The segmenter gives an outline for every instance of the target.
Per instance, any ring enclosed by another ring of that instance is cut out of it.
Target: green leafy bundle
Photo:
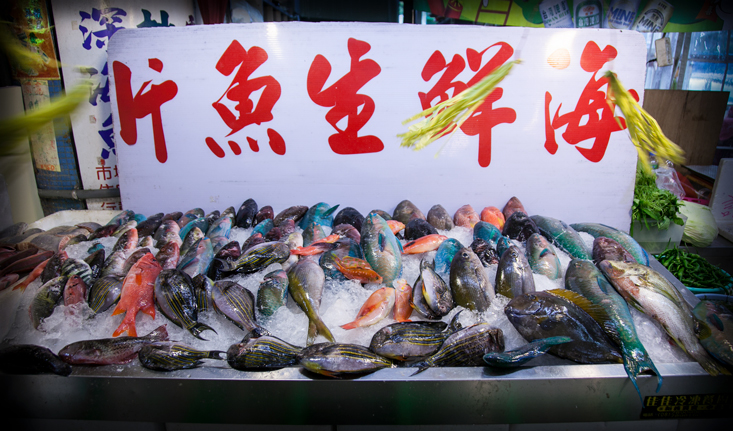
[[[631,215],[632,221],[638,221],[649,230],[650,224],[657,227],[661,230],[665,230],[673,223],[684,226],[684,222],[678,215],[681,204],[677,197],[668,190],[660,189],[656,186],[656,175],[652,172],[648,172],[639,165],[637,168],[635,189]],[[633,235],[633,224],[632,222],[631,233]]]

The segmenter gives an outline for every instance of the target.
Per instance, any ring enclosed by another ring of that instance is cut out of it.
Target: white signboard
[[[125,207],[146,214],[202,208],[207,211],[239,205],[249,197],[278,211],[293,205],[312,205],[319,202],[354,207],[365,214],[374,208],[391,212],[402,199],[409,199],[425,213],[437,203],[452,213],[466,203],[478,210],[490,205],[501,208],[514,195],[521,200],[529,213],[556,217],[568,222],[601,222],[628,230],[637,153],[608,106],[604,71],[612,69],[627,88],[643,93],[646,47],[643,35],[629,31],[504,28],[345,23],[265,23],[119,31],[111,42],[109,52],[114,130],[117,141],[121,193]],[[400,147],[397,135],[407,130],[402,121],[471,85],[498,66],[516,58],[522,61],[450,140],[445,137],[419,152]]]
[[[107,189],[120,187],[116,151],[112,122],[107,61],[107,51],[110,40],[121,28],[184,26],[193,12],[193,2],[182,2],[178,0],[131,0],[103,1],[72,0],[53,2],[53,13],[60,57],[63,67],[64,87],[70,89],[82,80],[91,79],[94,84],[87,102],[82,104],[71,116],[72,128],[82,183],[85,189]],[[96,199],[87,201],[88,209],[121,209],[120,199]]]

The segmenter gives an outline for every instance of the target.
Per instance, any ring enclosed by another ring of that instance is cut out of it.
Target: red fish
[[[164,244],[159,250],[155,257],[160,264],[162,269],[175,269],[177,265],[180,258],[180,245],[175,242],[171,241]]]
[[[395,220],[388,220],[386,221],[392,232],[392,233],[396,235],[399,232],[405,228],[405,224],[399,221]]]
[[[469,228],[473,228],[476,223],[480,220],[479,216],[476,212],[471,205],[464,205],[457,210],[454,216],[453,220],[455,225]]]
[[[126,313],[125,317],[117,329],[112,333],[114,338],[125,332],[130,336],[136,337],[135,317],[140,310],[153,318],[155,317],[154,294],[154,287],[155,281],[162,268],[151,253],[147,253],[132,266],[124,280],[120,299],[112,315]]]
[[[384,287],[374,292],[367,300],[361,308],[354,321],[340,326],[344,329],[348,330],[360,327],[372,325],[378,322],[387,316],[393,308],[395,303],[395,290],[390,287]]]
[[[403,246],[403,254],[417,254],[437,250],[440,245],[448,237],[438,234],[430,234],[409,242]]]
[[[485,222],[489,223],[497,227],[501,231],[503,228],[505,221],[503,213],[496,207],[492,206],[488,206],[483,209],[480,215],[481,220]]]
[[[526,214],[528,214],[526,210],[520,200],[516,197],[512,197],[507,203],[503,209],[502,212],[506,221],[514,212],[520,211]]]
[[[396,322],[409,322],[413,309],[411,305],[412,287],[407,283],[405,279],[394,280],[393,284],[395,287],[395,300],[393,317]]]
[[[87,292],[87,287],[82,278],[75,274],[68,279],[63,292],[63,297],[64,305],[67,307],[74,304],[86,302]]]
[[[373,270],[369,263],[365,260],[346,255],[342,258],[336,258],[334,261],[340,272],[347,278],[351,280],[357,280],[363,283],[382,283],[383,279],[377,272]]]
[[[21,282],[14,285],[13,290],[19,290],[24,291],[28,285],[37,279],[43,272],[46,266],[51,258],[48,258],[36,266],[31,273],[24,278]]]
[[[315,241],[306,247],[296,247],[291,250],[291,255],[308,256],[318,254],[328,251],[334,248],[333,244],[341,237],[336,234],[332,234],[320,240]]]

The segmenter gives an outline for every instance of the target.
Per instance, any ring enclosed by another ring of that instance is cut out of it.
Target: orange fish
[[[291,255],[308,256],[322,253],[330,250],[334,248],[332,244],[340,239],[340,235],[336,234],[332,234],[322,239],[315,241],[306,247],[296,247],[291,250]]]
[[[439,234],[430,234],[406,243],[403,247],[403,254],[418,254],[436,250],[447,237]]]
[[[390,287],[384,287],[374,292],[366,301],[361,308],[354,321],[340,326],[347,330],[365,326],[373,325],[386,317],[394,307],[395,301],[395,290]]]
[[[365,260],[346,255],[342,258],[337,258],[334,260],[340,272],[344,274],[345,277],[351,280],[357,280],[363,283],[382,283],[383,279],[377,272],[373,270],[369,263]]]
[[[395,220],[388,220],[386,221],[392,232],[392,233],[396,235],[399,232],[405,228],[405,224],[399,221]]]
[[[471,205],[464,205],[457,210],[454,216],[454,223],[456,226],[460,226],[469,228],[473,228],[476,223],[480,220],[479,216],[476,212]]]
[[[503,213],[496,207],[492,206],[488,206],[483,209],[480,215],[481,220],[485,222],[489,223],[497,227],[501,231],[503,228],[505,221]]]
[[[123,282],[120,299],[112,315],[122,314],[123,312],[127,312],[119,327],[113,332],[113,337],[117,337],[126,331],[129,336],[136,337],[135,317],[140,310],[153,318],[155,317],[154,294],[154,289],[155,281],[162,268],[151,253],[147,253],[135,263],[129,271]]]
[[[398,322],[408,322],[413,309],[410,303],[412,294],[412,287],[407,283],[405,279],[394,280],[393,284],[395,288],[394,320]]]
[[[21,282],[14,285],[12,290],[17,290],[19,289],[24,292],[28,285],[37,279],[43,272],[46,266],[51,258],[48,258],[36,266],[31,273],[24,278]]]

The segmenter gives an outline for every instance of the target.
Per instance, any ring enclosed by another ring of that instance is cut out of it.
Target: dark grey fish
[[[513,298],[521,294],[535,292],[535,287],[533,273],[525,254],[521,252],[519,248],[515,246],[511,246],[504,253],[499,262],[496,275],[495,286],[496,293],[502,294],[508,298]]]
[[[457,313],[449,325],[441,321],[433,322],[422,321],[394,323],[378,330],[373,336],[370,343],[370,350],[380,355],[393,360],[405,361],[422,358],[436,353],[447,337],[462,328],[456,317],[461,313]]]
[[[455,254],[451,263],[450,270],[450,285],[454,300],[456,304],[468,309],[482,312],[488,309],[495,295],[493,287],[488,277],[478,256],[469,248],[464,247]]]
[[[427,222],[435,228],[442,230],[451,230],[454,226],[453,220],[449,213],[445,209],[442,205],[436,204],[428,211],[427,218]]]
[[[215,210],[207,214],[206,214],[204,218],[206,219],[208,225],[210,226],[216,222],[221,216],[221,214],[219,210]]]
[[[237,212],[234,225],[241,228],[247,228],[255,226],[255,218],[258,212],[258,206],[255,200],[250,198],[244,201]]]
[[[209,269],[206,275],[211,279],[215,281],[225,277],[230,264],[241,256],[241,251],[239,243],[236,241],[231,241],[219,249],[213,259],[209,266]]]
[[[237,217],[236,216],[236,211],[233,206],[231,206],[222,211],[220,218],[221,217],[230,216],[233,218]]]
[[[391,214],[383,210],[378,209],[374,209],[368,213],[365,219],[369,217],[369,215],[374,214],[376,214],[383,218],[385,221],[393,219]]]
[[[636,259],[619,243],[615,240],[610,238],[600,236],[594,238],[592,252],[593,262],[597,264],[604,260],[615,261],[621,261],[627,263],[638,263]]]
[[[561,336],[557,336],[533,341],[513,351],[488,353],[483,358],[487,364],[494,367],[509,368],[518,367],[523,365],[535,358],[544,355],[552,346],[565,343],[572,341],[571,337]]]
[[[396,207],[392,215],[392,219],[399,221],[406,225],[412,220],[416,218],[425,220],[424,214],[411,201],[407,200],[402,200]]]
[[[406,224],[404,231],[405,240],[410,241],[416,240],[425,236],[438,233],[435,227],[434,227],[424,219],[420,218],[414,218]]]
[[[255,217],[255,221],[254,225],[258,224],[262,221],[266,219],[274,219],[274,212],[272,206],[268,205],[261,208],[260,209],[257,213]]]
[[[214,306],[212,296],[213,286],[214,282],[210,278],[203,274],[198,274],[193,279],[193,287],[197,310],[201,312],[213,309]]]
[[[164,214],[162,213],[159,213],[152,215],[145,220],[139,223],[136,228],[138,232],[138,236],[142,238],[147,236],[151,236],[155,234],[155,233],[162,223],[162,221]]]
[[[123,266],[122,272],[126,275],[137,261],[144,256],[149,253],[151,253],[148,248],[140,248],[133,252],[125,261],[124,268]]]
[[[350,375],[371,373],[380,369],[394,367],[393,363],[388,359],[374,353],[363,346],[353,344],[321,343],[304,348],[299,355],[299,364],[309,371],[331,377],[338,377]]]
[[[205,340],[200,334],[206,330],[216,331],[207,325],[198,322],[198,313],[196,299],[194,293],[193,282],[187,273],[176,269],[167,269],[161,271],[155,281],[154,293],[156,303],[165,316],[175,324],[187,330],[194,336],[200,339]]]
[[[263,235],[260,233],[254,233],[245,240],[241,246],[240,254],[259,244],[266,242]]]
[[[164,222],[168,220],[175,221],[177,222],[183,215],[183,213],[179,211],[174,212],[168,213],[163,216],[162,221]]]
[[[288,271],[288,290],[292,298],[295,302],[305,313],[308,316],[309,322],[307,341],[307,345],[312,345],[319,334],[323,336],[331,342],[335,341],[331,332],[322,320],[319,314],[319,310],[323,291],[325,283],[325,275],[322,269],[317,263],[310,259],[301,259],[293,266]]]
[[[292,206],[280,212],[274,217],[273,222],[274,226],[277,226],[287,219],[292,219],[296,224],[303,218],[307,211],[308,211],[309,207],[305,206]]]
[[[248,333],[253,333],[257,335],[269,335],[268,331],[261,327],[257,324],[254,310],[255,304],[255,299],[253,294],[247,289],[233,281],[218,281],[214,283],[212,291],[212,299],[216,310],[218,311],[239,327]]]
[[[3,229],[0,233],[0,239],[20,235],[27,229],[27,223],[23,222],[18,222]]]
[[[185,345],[175,344],[149,344],[139,349],[138,358],[143,367],[157,371],[170,371],[195,368],[203,364],[202,359],[211,359],[222,360],[226,359],[226,353],[222,351],[205,351],[194,349]]]
[[[92,275],[92,270],[89,264],[82,260],[70,258],[68,258],[64,263],[61,268],[61,276],[71,277],[73,275],[77,275],[83,279],[88,286],[93,284]]]
[[[295,231],[295,224],[293,220],[289,219],[284,221],[278,226],[274,227],[267,232],[265,236],[265,241],[280,241]]]
[[[42,285],[50,280],[57,277],[61,275],[61,268],[63,263],[62,258],[67,260],[66,252],[60,253],[55,253],[50,259],[46,265],[40,277]]]
[[[533,220],[526,214],[520,211],[516,211],[506,220],[502,232],[503,235],[510,238],[524,243],[533,233],[540,233],[539,229]]]
[[[119,251],[113,253],[106,258],[99,276],[103,277],[112,275],[120,277],[124,277],[126,275],[125,268],[125,264],[127,259],[124,251]]]
[[[358,231],[360,231],[365,218],[359,211],[352,207],[345,207],[337,213],[333,221],[333,225],[337,226],[341,224],[348,224],[354,227]]]
[[[572,302],[548,292],[544,291],[524,294],[516,297],[509,302],[504,310],[509,320],[522,336],[529,341],[547,338],[555,336],[570,336],[574,341],[551,347],[549,352],[557,356],[581,363],[600,363],[609,362],[622,363],[622,357],[618,349],[608,338],[601,327],[588,313]]]
[[[439,350],[433,355],[424,361],[419,362],[413,365],[419,368],[413,375],[420,373],[430,367],[452,367],[475,366],[483,365],[483,358],[487,353],[504,352],[504,337],[501,329],[493,328],[487,323],[480,323],[460,330],[447,337]]]
[[[288,294],[288,278],[285,270],[275,270],[265,275],[263,281],[260,283],[257,294],[257,307],[261,314],[265,316],[271,316],[279,308],[285,304]]]
[[[263,336],[255,337],[249,334],[240,342],[229,347],[227,354],[227,360],[230,366],[235,369],[245,371],[267,371],[295,365],[298,363],[298,355],[301,351],[302,347],[295,346],[276,337],[267,335]]]
[[[123,364],[128,363],[134,359],[142,347],[149,344],[168,340],[168,334],[164,324],[143,337],[136,337],[124,336],[113,338],[98,339],[81,341],[69,344],[61,349],[58,354],[61,359],[65,362],[72,365],[100,365]]]
[[[181,244],[179,253],[181,257],[186,255],[189,250],[198,243],[198,241],[204,238],[204,232],[198,227],[194,227],[188,232],[183,240],[183,243]]]
[[[42,320],[52,315],[62,296],[65,285],[68,277],[63,275],[50,280],[39,288],[31,303],[29,310],[31,321],[35,329],[37,330]]]
[[[450,288],[446,282],[434,271],[433,267],[426,259],[422,259],[420,265],[420,277],[422,290],[422,294],[426,303],[435,314],[440,317],[447,315],[455,306]]]
[[[107,275],[97,279],[91,287],[88,301],[89,307],[96,313],[103,312],[113,305],[119,300],[121,293],[124,277],[113,275]]]
[[[243,252],[241,256],[226,268],[226,272],[244,274],[250,274],[264,269],[274,263],[281,263],[286,261],[290,256],[290,249],[286,243],[272,241],[263,243],[255,246]]]
[[[105,250],[101,249],[94,252],[85,258],[84,261],[90,266],[92,283],[99,277],[102,271],[105,261]]]
[[[353,240],[357,243],[359,243],[361,239],[360,230],[358,230],[353,226],[349,224],[339,224],[335,225],[331,233],[336,234],[343,238],[345,237]]]
[[[500,257],[495,247],[490,243],[480,238],[475,238],[471,244],[470,247],[474,253],[478,256],[483,265],[486,267],[497,264],[499,263]]]
[[[413,286],[410,299],[410,306],[419,313],[418,314],[429,320],[439,320],[440,316],[431,309],[427,302],[423,293],[423,282],[421,272]]]
[[[49,349],[41,346],[26,344],[19,345],[10,345],[0,349],[0,371],[7,374],[38,374],[51,373],[63,376],[67,376],[71,374],[72,370],[71,366],[63,361]]]

